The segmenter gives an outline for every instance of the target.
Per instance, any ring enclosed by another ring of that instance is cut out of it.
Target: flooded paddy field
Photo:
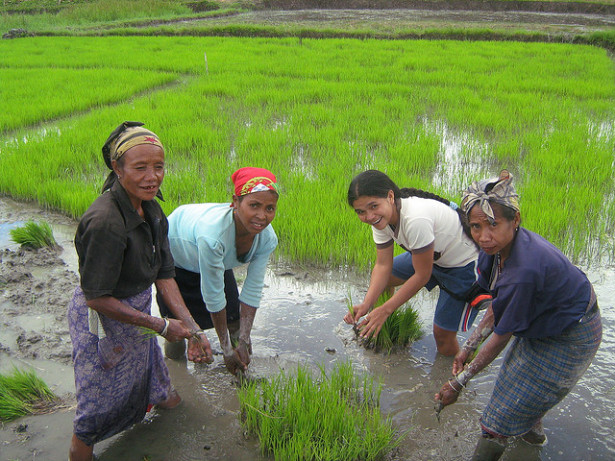
[[[349,360],[358,373],[368,373],[382,378],[381,408],[400,432],[408,431],[399,448],[389,455],[388,460],[465,460],[471,455],[479,432],[478,419],[489,397],[500,359],[473,380],[456,404],[444,410],[438,423],[433,406],[433,396],[450,374],[452,359],[437,355],[431,328],[435,297],[422,291],[412,305],[419,310],[425,337],[402,351],[388,355],[365,349],[357,344],[350,326],[343,322],[348,297],[361,298],[367,286],[369,274],[365,271],[359,273],[342,268],[312,267],[278,262],[271,265],[267,275],[262,307],[257,314],[252,336],[254,352],[250,375],[265,378],[283,369],[291,372],[299,364],[330,369],[338,362]],[[66,460],[74,412],[74,388],[65,307],[77,282],[76,256],[71,242],[77,223],[63,216],[5,198],[0,198],[0,245],[2,293],[0,299],[0,370],[7,371],[13,366],[32,366],[64,400],[64,407],[52,414],[26,417],[4,425],[0,430],[0,459],[5,460]],[[255,439],[245,437],[238,418],[237,382],[225,369],[222,358],[218,352],[212,365],[203,365],[167,360],[173,382],[184,400],[178,409],[167,411],[153,410],[143,423],[97,445],[94,451],[100,461],[123,460],[265,460]],[[604,322],[603,343],[589,370],[565,400],[543,419],[549,443],[541,449],[530,447],[522,442],[513,442],[503,460],[609,460],[615,458],[614,418],[615,378],[612,372],[615,359],[615,267],[607,264],[584,268],[596,288]],[[21,253],[8,237],[9,229],[30,219],[49,221],[63,250],[58,253]],[[221,350],[212,330],[208,335],[216,352]]]

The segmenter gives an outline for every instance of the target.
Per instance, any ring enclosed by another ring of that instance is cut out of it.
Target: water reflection
[[[45,138],[49,136],[54,135],[58,137],[61,135],[61,131],[58,127],[52,126],[42,127],[32,131],[28,131],[28,134],[21,135],[20,137],[8,137],[3,140],[2,145],[5,147],[17,148],[27,144],[32,141],[33,142],[41,142]],[[0,146],[0,154],[2,153],[2,149]]]
[[[456,196],[468,186],[468,178],[478,178],[487,177],[491,174],[485,166],[484,159],[489,157],[490,146],[486,143],[481,143],[466,132],[456,133],[443,121],[434,121],[424,118],[423,125],[425,130],[441,137],[440,148],[438,153],[439,161],[432,177],[432,184],[442,189],[450,196]]]

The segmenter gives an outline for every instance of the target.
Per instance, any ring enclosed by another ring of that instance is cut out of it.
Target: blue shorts
[[[470,307],[464,297],[477,279],[476,262],[472,262],[463,267],[444,268],[434,264],[431,278],[425,286],[430,292],[435,286],[440,286],[440,292],[437,303],[434,318],[434,324],[442,329],[450,331],[467,331],[471,326],[479,311]],[[396,277],[405,280],[409,279],[414,273],[412,262],[412,256],[409,251],[394,257],[392,274]]]

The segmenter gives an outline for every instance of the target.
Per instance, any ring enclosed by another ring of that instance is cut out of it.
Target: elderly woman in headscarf
[[[470,379],[494,360],[514,336],[498,375],[491,398],[481,417],[482,436],[475,449],[473,460],[498,460],[504,451],[508,437],[521,436],[528,444],[541,445],[547,440],[542,427],[542,416],[565,397],[589,366],[601,342],[602,330],[601,318],[593,287],[583,272],[572,264],[557,248],[540,236],[519,226],[521,221],[518,197],[512,184],[512,175],[504,169],[498,178],[474,182],[464,194],[462,208],[468,218],[473,238],[481,248],[478,263],[480,272],[479,283],[492,293],[492,305],[455,358],[452,369],[454,377],[444,384],[435,398],[439,405],[444,406],[454,403]]]
[[[141,122],[125,122],[115,129],[103,147],[103,156],[106,164],[111,170],[100,195],[82,216],[75,237],[75,244],[79,259],[80,284],[76,289],[68,309],[68,320],[73,349],[77,406],[70,452],[70,461],[92,460],[94,444],[128,428],[141,420],[152,405],[171,409],[182,400],[172,386],[162,353],[155,337],[156,333],[171,341],[190,339],[188,357],[195,362],[212,362],[212,352],[207,338],[187,310],[174,279],[174,266],[167,238],[168,222],[155,197],[161,197],[159,188],[164,176],[164,149],[157,135],[143,127]],[[178,320],[157,317],[150,315],[153,283]]]
[[[169,239],[171,252],[175,261],[176,281],[191,313],[203,329],[215,328],[221,346],[226,367],[233,375],[247,370],[252,352],[251,331],[256,312],[260,305],[266,269],[271,253],[275,250],[278,240],[271,223],[275,217],[279,195],[276,177],[269,171],[263,168],[243,167],[234,172],[231,177],[235,189],[231,203],[205,203],[180,206],[169,215]],[[171,358],[180,358],[184,353],[184,342],[174,343],[165,343],[165,354]],[[239,294],[232,268],[247,264],[247,274]],[[172,315],[162,298],[157,297],[162,315]]]

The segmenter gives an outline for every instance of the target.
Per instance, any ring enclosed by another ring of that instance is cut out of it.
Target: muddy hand
[[[452,372],[455,376],[460,373],[464,369],[464,365],[470,361],[473,353],[462,347],[456,355],[453,362]]]
[[[450,382],[446,382],[442,387],[439,393],[435,394],[434,400],[440,403],[443,409],[444,407],[454,403],[457,401],[460,392],[456,390],[451,386]]]
[[[164,336],[168,341],[173,342],[179,341],[188,338],[192,335],[191,331],[186,327],[182,321],[170,318],[167,318],[168,322],[169,322],[166,333]]]
[[[247,366],[250,364],[252,351],[251,344],[240,338],[239,343],[235,350],[241,361],[243,363]]]
[[[244,372],[247,370],[247,366],[241,359],[239,355],[235,349],[231,354],[222,356],[224,357],[224,361],[228,371],[234,375],[237,375],[238,371],[240,370]]]
[[[344,315],[344,321],[348,324],[354,324],[356,327],[356,322],[363,316],[367,313],[369,307],[362,304],[352,306],[351,310]]]
[[[361,338],[367,339],[371,337],[376,337],[379,333],[387,318],[388,318],[388,314],[384,310],[377,308],[370,312],[358,326],[360,333]]]
[[[188,341],[188,359],[196,363],[213,363],[213,355],[210,344],[206,336],[203,332],[194,332]]]

